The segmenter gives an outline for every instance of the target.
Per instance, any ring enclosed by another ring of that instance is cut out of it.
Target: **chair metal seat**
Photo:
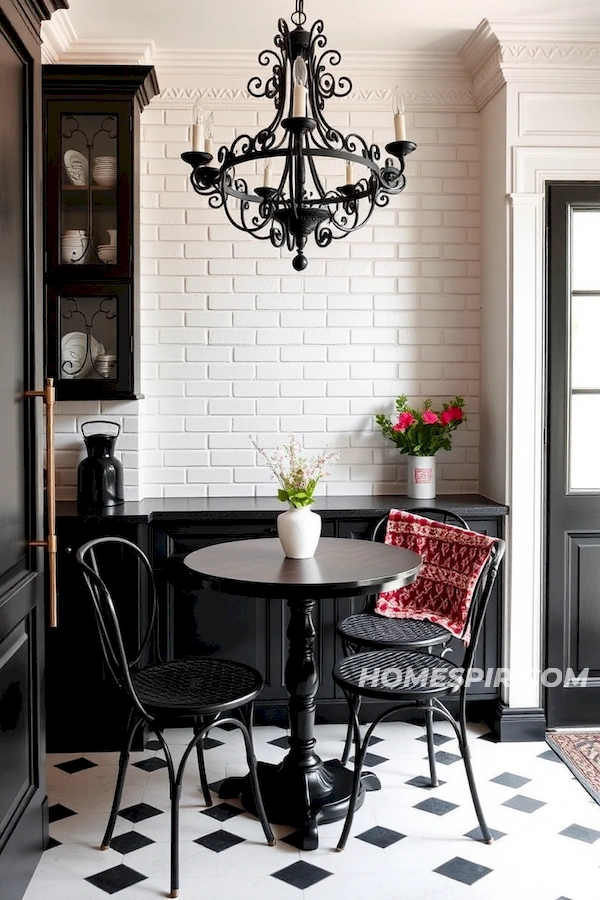
[[[347,641],[353,644],[366,646],[389,647],[401,648],[408,645],[415,648],[439,646],[448,643],[452,636],[444,627],[426,620],[391,618],[369,613],[358,613],[347,618],[338,626],[338,633]]]
[[[208,715],[237,708],[254,700],[263,688],[263,680],[259,672],[249,666],[229,660],[206,657],[198,657],[176,660],[158,664],[131,673],[132,684],[142,704],[154,710],[165,709],[183,715],[187,711],[192,715]]]
[[[437,695],[446,695],[459,691],[462,681],[460,674],[463,669],[457,669],[456,664],[439,657],[425,653],[401,650],[380,650],[371,652],[359,653],[342,659],[335,667],[333,673],[334,680],[349,694],[354,694],[358,691],[364,696],[391,701],[406,699],[412,701],[422,699],[426,700]]]
[[[482,564],[480,555],[460,570],[460,574],[475,579],[463,634],[469,635],[463,660],[459,666],[435,654],[418,651],[408,647],[392,649],[381,645],[379,649],[351,653],[337,663],[333,671],[333,680],[343,690],[349,705],[350,717],[342,763],[347,762],[352,739],[355,747],[353,782],[353,791],[337,849],[343,850],[348,840],[359,796],[362,773],[372,735],[379,724],[391,716],[414,715],[415,709],[424,711],[431,784],[433,788],[439,784],[436,768],[436,754],[433,727],[434,715],[440,716],[450,724],[457,738],[475,811],[485,843],[491,843],[493,838],[485,820],[477,791],[468,747],[466,697],[475,654],[490,596],[506,546],[502,539],[490,539],[482,545],[486,548],[487,557]],[[364,697],[385,701],[367,726],[365,735],[361,736],[359,714],[362,701]],[[385,618],[384,627],[393,629],[397,622],[403,624],[412,620],[398,620],[368,613],[351,618],[359,619],[357,627],[362,627],[361,619],[372,621]],[[458,697],[458,718],[454,716],[441,700],[449,696]],[[445,536],[451,540],[464,540],[457,529],[450,529]],[[344,635],[343,640],[348,650],[352,649],[352,637]],[[432,646],[427,639],[425,645]]]
[[[170,812],[170,898],[179,896],[179,805],[185,768],[190,755],[196,750],[200,783],[206,806],[212,805],[203,752],[203,743],[211,728],[220,724],[233,726],[242,732],[254,805],[268,845],[274,845],[275,839],[267,819],[261,795],[252,738],[253,702],[263,688],[263,678],[255,668],[235,661],[211,657],[192,657],[165,661],[161,655],[158,631],[159,609],[156,582],[150,561],[140,547],[123,537],[100,537],[83,544],[77,551],[76,556],[91,598],[106,668],[128,698],[130,709],[110,815],[101,846],[102,850],[109,850],[121,803],[134,735],[139,727],[145,726],[153,731],[164,754],[169,782]],[[118,609],[100,572],[106,563],[103,552],[106,546],[130,556],[138,569],[140,584],[148,587],[147,624],[135,647],[125,645]],[[191,727],[192,735],[176,765],[162,730],[178,720]],[[141,667],[141,659],[152,659],[151,665]]]

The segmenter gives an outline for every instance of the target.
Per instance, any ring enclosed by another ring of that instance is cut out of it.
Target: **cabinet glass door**
[[[117,349],[118,297],[109,295],[87,296],[75,296],[63,295],[59,301],[60,359],[60,379],[117,379]]]
[[[59,222],[60,246],[60,263],[71,265],[114,265],[118,263],[118,245],[117,186],[119,165],[118,152],[118,119],[116,115],[76,114],[61,114],[60,164],[61,172]]]
[[[59,399],[84,399],[89,396],[131,396],[132,356],[131,325],[132,312],[131,290],[127,285],[110,284],[87,285],[75,283],[57,290],[48,289],[49,345],[51,349],[52,364],[50,374],[56,378]]]

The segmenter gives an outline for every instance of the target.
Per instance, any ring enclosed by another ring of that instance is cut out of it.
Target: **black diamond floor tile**
[[[491,731],[490,731],[478,736],[477,740],[480,740],[492,743],[499,743],[499,737]]]
[[[435,760],[439,763],[445,765],[450,765],[457,762],[461,760],[462,757],[458,754],[456,754],[441,750],[435,753]]]
[[[130,831],[116,837],[111,840],[110,847],[119,853],[126,854],[137,850],[156,842],[141,833],[134,831]]]
[[[217,821],[224,822],[231,818],[239,815],[243,813],[242,809],[227,803],[221,803],[200,811],[201,814],[209,816]]]
[[[445,784],[446,782],[440,779],[438,781],[438,785],[433,786],[429,777],[423,776],[418,776],[413,778],[405,783],[412,786],[430,790]]]
[[[600,832],[593,829],[576,824],[572,824],[559,833],[562,835],[587,843],[592,844],[600,838]]]
[[[512,788],[517,789],[531,781],[530,779],[510,773],[506,772],[491,779],[491,782]]]
[[[244,841],[246,839],[223,830],[220,830],[201,837],[195,840],[195,842],[213,851],[218,853],[228,849]]]
[[[157,815],[163,814],[163,811],[144,803],[140,803],[119,811],[119,816],[120,816],[135,824]]]
[[[162,749],[161,743],[157,740],[149,740],[145,745],[145,749],[157,751]]]
[[[215,726],[227,732],[238,730],[236,726],[230,723],[225,723],[223,724]]]
[[[514,797],[504,802],[502,805],[512,808],[516,810],[528,813],[532,813],[544,806],[545,802],[533,799],[523,795],[515,795]]]
[[[290,885],[302,890],[306,889],[333,874],[333,873],[303,861],[299,861],[285,868],[273,873],[272,876]]]
[[[147,772],[152,772],[167,767],[167,762],[160,757],[155,756],[133,763],[132,765]]]
[[[454,739],[449,736],[441,734],[434,733],[433,738],[435,746],[440,746],[450,741]],[[427,734],[418,737],[417,740],[424,742],[428,741],[427,740]]]
[[[209,786],[210,790],[217,794],[218,794],[220,789],[222,785],[226,779],[221,779],[214,782],[209,783]]]
[[[465,837],[468,837],[473,840],[478,841],[483,841],[483,836],[480,828],[478,827],[465,834]],[[496,841],[507,835],[506,833],[490,828],[489,830],[494,841]]]
[[[50,837],[47,844],[45,849],[48,850],[52,849],[58,846],[61,846],[61,842],[51,837]]]
[[[493,870],[485,866],[480,865],[459,857],[456,857],[432,870],[438,873],[454,880],[470,886],[488,874]]]
[[[365,758],[364,765],[368,767],[374,767],[383,763],[389,761],[389,759],[385,757],[375,754],[367,752]],[[351,762],[354,762],[355,757],[351,757]]]
[[[376,826],[356,836],[358,839],[378,847],[384,849],[404,838],[406,835],[381,826]]]
[[[208,750],[213,749],[217,747],[222,746],[224,742],[209,737],[205,737],[203,741],[203,749]]]
[[[440,816],[444,815],[457,808],[458,808],[458,805],[435,797],[430,797],[413,806],[414,808]]]
[[[72,774],[83,771],[90,768],[97,767],[96,763],[92,762],[84,757],[80,757],[76,759],[66,761],[63,763],[56,764],[55,767],[70,774]]]
[[[278,747],[284,749],[289,749],[289,740],[287,736],[285,736],[267,742],[267,743]]]
[[[560,758],[553,750],[550,749],[540,754],[538,754],[538,758],[558,763],[562,763],[562,760]]]
[[[54,804],[49,807],[49,823],[53,823],[77,814],[76,812],[60,804]]]
[[[140,882],[147,879],[146,876],[124,865],[120,865],[88,877],[84,879],[102,890],[111,895]]]

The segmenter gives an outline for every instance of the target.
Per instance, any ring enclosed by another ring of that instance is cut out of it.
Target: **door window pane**
[[[578,209],[572,211],[571,260],[571,289],[576,291],[581,290],[600,290],[600,209]]]
[[[569,475],[569,489],[574,490],[600,490],[600,454],[598,450],[600,443],[600,394],[576,394],[571,397]]]
[[[576,296],[571,299],[571,388],[596,388],[600,390],[600,294],[592,296]]]

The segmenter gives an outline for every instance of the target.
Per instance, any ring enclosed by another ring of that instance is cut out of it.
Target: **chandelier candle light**
[[[340,52],[328,49],[322,20],[316,20],[309,31],[305,30],[304,0],[297,0],[291,30],[284,19],[278,20],[278,33],[274,39],[275,50],[264,50],[258,56],[259,65],[273,69],[269,78],[253,77],[248,83],[248,92],[254,97],[272,100],[276,111],[270,124],[254,135],[239,134],[231,145],[213,149],[212,119],[203,126],[201,113],[196,108],[192,130],[192,150],[180,155],[191,167],[191,185],[196,192],[209,198],[211,208],[222,208],[232,225],[256,238],[296,252],[292,265],[299,272],[309,264],[304,252],[310,234],[321,249],[360,228],[369,220],[375,208],[388,206],[390,196],[405,188],[405,157],[417,147],[406,136],[403,96],[396,88],[393,99],[395,140],[385,146],[389,156],[380,166],[381,150],[354,132],[345,136],[326,122],[323,112],[327,99],[346,97],[352,89],[352,82],[345,76],[336,79],[329,68],[340,65]],[[332,188],[318,172],[321,159],[340,161],[340,184]],[[251,189],[246,178],[253,176],[264,159],[262,185]],[[276,173],[271,166],[274,159],[281,163]]]

